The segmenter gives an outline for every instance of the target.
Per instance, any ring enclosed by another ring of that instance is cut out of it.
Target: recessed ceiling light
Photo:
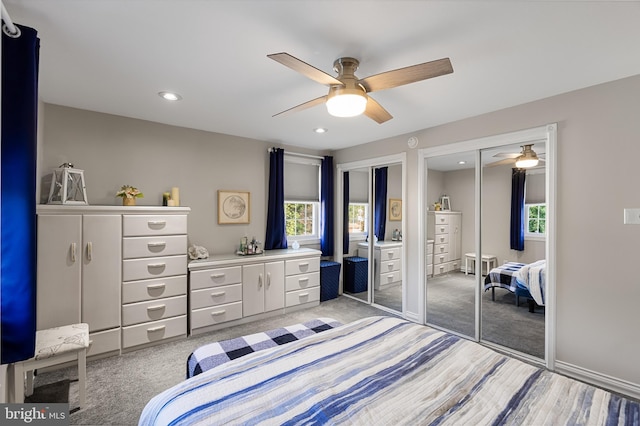
[[[181,98],[183,97],[176,93],[164,91],[158,93],[158,95],[162,97],[163,99],[171,101],[177,101],[183,99]]]
[[[458,161],[459,166],[460,165],[462,165],[466,164],[466,161],[462,160],[460,161]]]
[[[314,132],[319,133],[325,133],[329,130],[328,129],[319,127],[320,128],[313,128]]]

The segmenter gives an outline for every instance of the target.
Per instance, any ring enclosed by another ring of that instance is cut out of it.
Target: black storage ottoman
[[[338,296],[339,288],[339,283],[341,264],[337,262],[329,261],[320,261],[320,302],[335,298]]]
[[[347,257],[343,258],[345,267],[344,272],[344,290],[351,293],[358,293],[367,291],[368,277],[368,259],[366,258],[354,256],[355,257]]]

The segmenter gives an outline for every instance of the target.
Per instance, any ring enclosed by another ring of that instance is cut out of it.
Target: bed
[[[152,398],[142,411],[138,425],[174,425],[333,424],[382,425],[431,424],[450,425],[473,424],[638,424],[640,417],[640,403],[500,354],[479,344],[424,326],[393,317],[370,317],[275,347],[246,355],[206,371],[171,388]]]
[[[516,295],[516,305],[519,305],[519,297],[524,297],[534,301],[540,306],[545,306],[545,284],[546,260],[540,260],[529,264],[513,262],[508,262],[495,268],[491,269],[485,278],[484,291],[491,289],[492,293],[492,300],[495,300],[495,288],[501,288],[508,290]]]

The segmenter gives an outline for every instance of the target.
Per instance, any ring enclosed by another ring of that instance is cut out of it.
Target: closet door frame
[[[547,177],[545,185],[547,205],[547,235],[545,246],[547,265],[547,287],[545,311],[545,356],[544,363],[547,369],[553,370],[555,366],[556,346],[556,293],[555,289],[556,277],[556,195],[557,162],[556,158],[557,146],[557,123],[551,123],[546,125],[519,131],[420,149],[418,153],[418,198],[420,213],[418,228],[420,241],[418,246],[419,264],[418,262],[419,274],[423,281],[419,287],[418,296],[419,310],[423,324],[427,324],[427,309],[426,290],[427,286],[426,263],[426,227],[429,196],[426,192],[427,186],[427,171],[426,160],[430,157],[475,151],[475,253],[481,253],[481,206],[482,168],[480,150],[509,145],[531,143],[531,141],[545,141],[546,145],[545,172]],[[481,290],[479,284],[476,288],[475,313],[475,335],[473,340],[481,343]],[[522,355],[511,351],[505,347],[499,346],[501,350],[516,356]],[[482,262],[476,262],[476,277],[480,276],[478,269],[482,267]]]

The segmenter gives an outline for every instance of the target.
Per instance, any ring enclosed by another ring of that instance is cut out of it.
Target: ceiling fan
[[[286,53],[282,52],[268,55],[268,57],[292,69],[313,80],[329,87],[329,91],[327,95],[303,103],[274,115],[279,116],[306,109],[326,102],[329,114],[340,117],[350,117],[359,115],[363,113],[368,117],[381,124],[393,118],[380,104],[368,95],[368,93],[400,86],[435,77],[452,73],[453,69],[449,58],[445,58],[381,73],[360,79],[354,74],[360,64],[356,58],[345,57],[334,60],[333,69],[338,75],[334,77]]]
[[[543,153],[539,156],[532,148],[533,144],[526,144],[521,146],[522,150],[518,153],[498,153],[493,156],[496,157],[507,157],[503,159],[489,164],[487,165],[490,167],[514,163],[515,167],[520,168],[528,168],[537,166],[540,163],[544,164],[544,159],[539,158],[544,155]]]

